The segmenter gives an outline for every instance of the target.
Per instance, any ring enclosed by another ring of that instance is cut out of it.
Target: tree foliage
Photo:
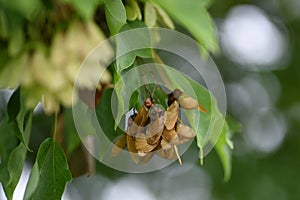
[[[95,0],[89,1],[77,0],[47,1],[29,0],[25,1],[0,1],[0,87],[15,90],[7,103],[7,113],[1,118],[0,127],[1,138],[0,143],[0,179],[8,199],[12,199],[13,194],[22,172],[27,153],[32,151],[30,144],[33,121],[33,110],[41,101],[46,114],[55,117],[53,124],[54,135],[48,135],[39,146],[26,190],[25,199],[60,199],[67,182],[71,181],[71,171],[74,177],[82,172],[89,172],[90,158],[80,148],[81,144],[77,135],[70,110],[74,93],[77,101],[85,101],[82,92],[88,92],[91,87],[89,81],[82,82],[80,86],[85,91],[75,91],[74,84],[76,74],[83,60],[96,45],[111,36],[124,31],[142,27],[162,27],[172,29],[183,26],[197,40],[202,51],[210,53],[217,53],[219,49],[215,26],[207,8],[212,3],[208,0],[203,1],[161,0]],[[119,113],[115,124],[103,102],[109,102],[109,95],[103,95],[106,91],[105,86],[117,83],[124,71],[135,67],[140,63],[151,61],[159,62],[152,49],[140,49],[121,56],[107,69],[103,66],[98,66],[105,71],[97,89],[96,96],[100,102],[96,109],[99,121],[107,121],[107,135],[113,139],[123,132],[116,128],[124,113]],[[230,128],[225,121],[220,138],[215,146],[224,167],[224,180],[229,180],[231,169],[231,153]],[[208,113],[207,118],[212,117],[216,119],[215,123],[225,118],[218,109],[217,103],[208,90],[198,83],[186,77],[181,77],[191,84],[197,94],[195,98],[211,109]],[[191,114],[189,120],[197,136],[197,143],[200,150],[199,157],[203,160],[202,147],[211,139],[205,137],[202,131],[207,129],[210,119],[205,119],[194,125]],[[145,88],[141,88],[132,95],[125,98],[131,99],[130,107],[140,108],[147,92]],[[78,149],[84,156],[86,165],[79,169],[73,168],[74,154],[78,154]],[[159,87],[152,96],[165,103],[168,98]],[[115,86],[119,99],[119,107],[124,106],[122,92],[124,85]],[[116,55],[121,44],[126,46],[126,41],[117,38]],[[171,78],[174,88],[181,85]],[[175,71],[169,71],[169,77],[177,76]]]

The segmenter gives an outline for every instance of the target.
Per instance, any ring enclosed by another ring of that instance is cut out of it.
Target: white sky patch
[[[229,13],[221,27],[221,43],[225,53],[229,58],[245,67],[246,66],[252,70],[258,70],[273,69],[278,67],[277,63],[283,58],[286,50],[286,40],[282,33],[278,29],[263,12],[263,11],[254,6],[244,5],[234,7]]]

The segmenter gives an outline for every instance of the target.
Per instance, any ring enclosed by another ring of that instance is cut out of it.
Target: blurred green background
[[[235,146],[232,161],[232,178],[224,184],[221,163],[214,150],[204,159],[204,166],[199,166],[198,150],[195,141],[183,157],[184,165],[180,166],[175,162],[170,166],[162,170],[145,174],[129,174],[116,171],[97,162],[97,174],[91,178],[84,176],[75,179],[68,185],[63,199],[132,199],[174,199],[253,200],[261,199],[292,200],[300,199],[300,158],[300,91],[300,0],[233,0],[231,1],[215,1],[209,10],[218,28],[221,49],[221,53],[213,58],[219,69],[225,82],[229,115],[241,122],[242,128],[233,138]],[[38,133],[42,130],[51,130],[52,118],[41,113],[35,113],[31,148],[36,149],[45,136]],[[17,190],[21,193],[26,182],[31,165],[30,159],[24,170],[23,178]],[[9,95],[8,91],[1,91],[1,112],[3,112]],[[0,192],[0,199],[4,199],[4,195]],[[15,199],[21,199],[16,194]]]

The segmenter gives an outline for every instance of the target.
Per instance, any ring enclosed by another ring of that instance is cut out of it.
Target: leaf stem
[[[200,165],[203,166],[203,149],[204,148],[200,147]]]
[[[53,134],[53,138],[56,142],[57,128],[58,115],[58,111],[55,111],[54,120]]]

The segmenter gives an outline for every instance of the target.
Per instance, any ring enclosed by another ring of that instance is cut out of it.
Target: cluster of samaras
[[[181,160],[176,146],[187,142],[196,136],[193,129],[183,123],[178,116],[179,112],[179,107],[186,109],[198,109],[204,112],[208,112],[198,102],[198,101],[177,89],[176,89],[171,93],[169,94],[168,105],[169,106],[165,112],[162,107],[153,103],[151,99],[147,99],[137,114],[132,115],[128,120],[127,132],[116,140],[112,149],[112,157],[116,156],[127,147],[133,161],[138,164],[144,164],[148,162],[155,153],[162,158],[172,160],[178,158],[179,163],[181,164]]]

